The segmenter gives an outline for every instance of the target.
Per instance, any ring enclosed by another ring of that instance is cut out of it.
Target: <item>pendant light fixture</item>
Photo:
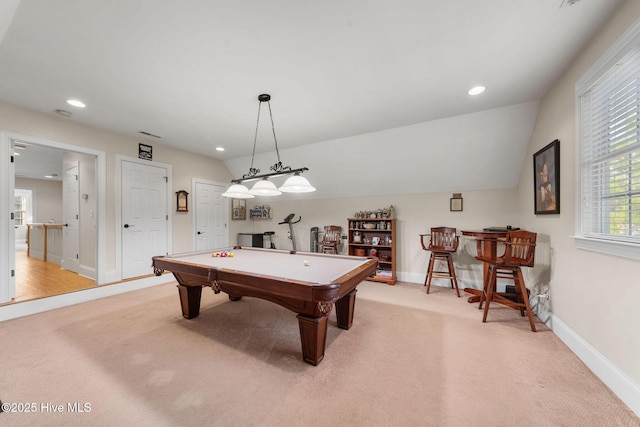
[[[309,169],[305,167],[294,169],[288,166],[283,166],[281,162],[279,153],[270,103],[271,96],[268,94],[262,94],[258,96],[259,103],[257,119],[251,163],[248,174],[244,174],[242,178],[231,180],[232,184],[223,195],[224,197],[239,198],[252,198],[256,196],[275,196],[280,195],[284,192],[293,193],[302,193],[315,191],[315,188],[303,177],[299,175]],[[270,167],[271,173],[264,174],[260,174],[260,170],[254,167],[255,152],[260,119],[261,106],[265,101],[268,105],[277,158],[277,163]],[[285,175],[291,175],[279,189],[269,178]],[[250,190],[243,184],[251,181],[257,181]]]

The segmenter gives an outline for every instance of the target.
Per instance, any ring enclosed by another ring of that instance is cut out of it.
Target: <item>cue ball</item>
[[[309,266],[309,262],[306,260],[303,261],[304,266]]]

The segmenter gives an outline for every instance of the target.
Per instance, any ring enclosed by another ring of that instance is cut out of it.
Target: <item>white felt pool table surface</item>
[[[166,257],[177,261],[210,267],[244,272],[259,276],[266,276],[275,277],[287,280],[303,281],[312,284],[328,284],[366,263],[369,259],[365,257],[346,256],[305,252],[290,253],[290,251],[244,247],[239,248],[225,248],[200,252],[173,255]],[[211,253],[225,251],[232,252],[235,256],[215,257]]]

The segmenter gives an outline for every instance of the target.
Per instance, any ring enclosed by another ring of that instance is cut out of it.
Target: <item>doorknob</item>
[[[198,231],[197,233],[198,235],[202,234],[202,232]]]
[[[125,224],[124,223],[124,228],[134,227],[132,226],[134,225]]]

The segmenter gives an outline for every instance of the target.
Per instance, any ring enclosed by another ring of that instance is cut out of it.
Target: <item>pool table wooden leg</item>
[[[356,288],[354,290],[340,299],[335,303],[337,323],[337,326],[343,329],[349,329],[353,322],[355,300]]]
[[[182,311],[184,318],[191,319],[197,317],[199,314],[201,299],[202,290],[202,286],[185,286],[180,284],[176,287],[178,287]]]
[[[303,358],[304,361],[313,365],[318,365],[324,356],[328,318],[327,316],[319,317],[310,317],[299,314],[297,316],[299,321]]]

